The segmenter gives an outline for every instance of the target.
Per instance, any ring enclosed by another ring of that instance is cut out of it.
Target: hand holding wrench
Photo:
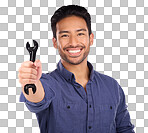
[[[33,39],[34,47],[30,47],[30,45],[28,41],[26,44],[26,48],[28,51],[30,55],[30,61],[35,62],[36,54],[38,47],[38,43],[34,40]],[[29,94],[29,88],[33,88],[32,89],[34,95],[36,91],[36,87],[35,84],[26,84],[24,87],[24,91],[28,96]]]

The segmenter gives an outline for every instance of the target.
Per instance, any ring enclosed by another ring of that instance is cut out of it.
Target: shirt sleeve
[[[134,125],[132,125],[129,112],[128,113],[125,97],[125,95],[122,88],[121,88],[119,84],[119,103],[116,116],[116,127],[117,133],[135,133],[133,129],[134,129]]]
[[[48,74],[48,79],[46,74],[42,74],[41,78],[40,79],[41,82],[43,86],[45,92],[45,96],[43,100],[37,103],[34,103],[27,100],[23,94],[24,93],[21,93],[20,98],[20,102],[25,102],[26,106],[29,110],[30,111],[34,113],[39,113],[39,112],[44,110],[44,109],[48,108],[51,102],[55,97],[55,93],[52,88],[53,81],[52,76],[51,78]]]

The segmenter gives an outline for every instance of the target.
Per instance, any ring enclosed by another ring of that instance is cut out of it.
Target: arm
[[[20,84],[21,82],[22,87],[22,91],[26,99],[31,102],[35,102],[35,103],[39,102],[43,100],[45,94],[44,91],[43,87],[39,79],[40,79],[42,72],[42,66],[40,61],[38,60],[36,61],[34,62],[36,63],[34,63],[30,61],[23,62],[20,68],[19,69],[19,75],[18,73],[19,80]],[[35,94],[32,93],[31,88],[29,90],[29,95],[27,95],[24,91],[24,86],[27,84],[35,84],[37,89]]]
[[[21,83],[22,87],[22,92],[20,98],[20,102],[25,102],[26,105],[28,109],[32,112],[37,113],[47,108],[50,104],[55,95],[55,94],[51,87],[52,83],[53,82],[51,76],[49,80],[45,74],[42,74],[42,70],[40,61],[35,61],[37,62],[33,63],[29,61],[26,62],[22,63],[21,67],[20,67],[18,76],[19,78],[19,82]],[[31,89],[29,89],[29,95],[25,94],[24,90],[24,86],[27,84],[35,84],[37,89],[35,94],[33,94]]]
[[[130,116],[129,112],[128,112],[126,103],[125,99],[125,95],[121,87],[119,85],[119,105],[117,110],[116,119],[116,129],[117,133],[135,133],[133,129],[134,127],[131,123]]]

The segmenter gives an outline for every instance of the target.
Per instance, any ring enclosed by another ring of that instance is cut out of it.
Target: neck
[[[89,72],[90,74],[89,69],[87,65],[87,57],[83,62],[77,65],[74,65],[67,62],[61,59],[61,61],[63,65],[68,71],[72,72],[75,76],[76,81],[85,80],[87,80],[88,82],[89,78]]]

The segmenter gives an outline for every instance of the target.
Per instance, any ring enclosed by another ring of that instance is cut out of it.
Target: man
[[[87,61],[87,57],[89,53],[90,47],[93,43],[94,36],[91,30],[91,21],[90,16],[86,9],[82,7],[74,5],[70,5],[68,6],[64,6],[58,9],[54,14],[51,19],[51,25],[53,33],[53,37],[52,41],[55,48],[58,49],[61,59],[57,65],[57,69],[50,73],[42,74],[41,62],[38,60],[34,63],[29,61],[23,62],[19,70],[19,80],[22,86],[22,93],[20,99],[21,102],[25,102],[28,109],[32,112],[36,113],[41,133],[134,133],[133,129],[134,127],[131,123],[129,113],[126,105],[124,92],[118,83],[112,78],[95,71],[91,63]],[[23,89],[26,84],[36,84],[37,90],[34,95],[31,90],[28,95],[25,94]]]

